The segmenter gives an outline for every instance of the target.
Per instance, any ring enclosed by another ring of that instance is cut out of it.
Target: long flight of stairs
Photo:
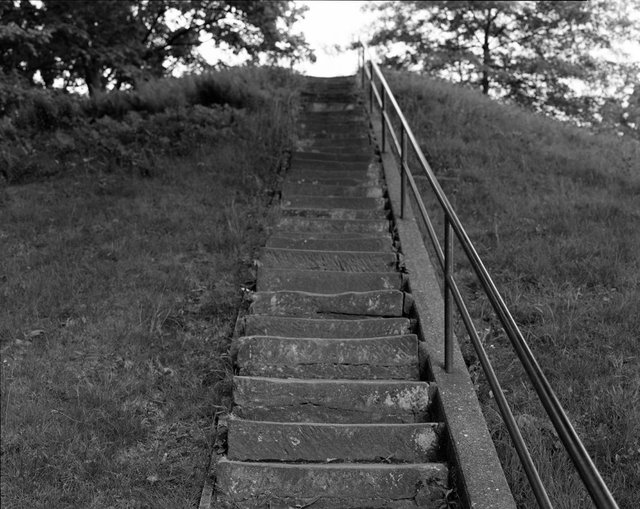
[[[364,111],[358,101],[354,78],[307,79],[299,122],[300,141],[283,188],[281,216],[260,257],[256,290],[242,335],[234,339],[234,408],[227,420],[227,453],[216,461],[215,507],[264,508],[390,508],[441,507],[449,482],[448,466],[443,461],[443,423],[434,422],[435,384],[421,380],[417,336],[412,334],[411,297],[403,291],[403,280],[385,199],[381,168],[370,141]]]

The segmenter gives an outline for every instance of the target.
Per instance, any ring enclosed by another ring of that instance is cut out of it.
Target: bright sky
[[[359,38],[365,39],[368,30],[377,15],[369,11],[362,12],[362,7],[366,4],[375,4],[379,1],[306,0],[296,2],[309,7],[304,17],[293,28],[303,33],[318,58],[315,63],[305,62],[297,65],[296,69],[308,75],[323,76],[347,75],[356,73],[357,63],[357,51],[346,51],[347,47]],[[629,57],[640,63],[640,44],[634,41],[629,41],[621,46],[630,53]],[[221,54],[216,49],[212,41],[200,50],[214,64]],[[224,60],[231,65],[242,62],[242,57],[237,57],[225,52]],[[640,19],[640,12],[634,12],[636,19]],[[622,2],[626,0],[616,0]]]
[[[313,0],[297,2],[308,7],[305,18],[295,26],[304,33],[307,40],[316,53],[317,61],[313,64],[307,62],[296,67],[305,74],[321,76],[347,75],[356,73],[357,63],[357,51],[339,51],[335,49],[336,45],[345,48],[365,34],[366,28],[376,16],[370,12],[361,12],[363,4],[374,2],[356,1],[317,1]]]
[[[345,51],[352,42],[358,40],[359,35],[364,34],[366,28],[375,18],[375,14],[368,12],[362,14],[361,9],[364,4],[375,2],[357,1],[314,1],[298,1],[297,3],[308,7],[305,17],[294,26],[294,30],[302,32],[316,54],[317,60],[314,64],[307,62],[299,64],[295,68],[304,74],[322,76],[348,75],[356,73],[357,63],[357,56],[356,51]],[[229,51],[224,51],[215,47],[215,42],[211,41],[202,45],[200,50],[204,57],[212,64],[217,62],[221,58],[230,65],[241,64],[245,58],[241,55],[235,56]]]

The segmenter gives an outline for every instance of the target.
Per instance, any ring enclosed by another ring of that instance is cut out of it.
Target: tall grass
[[[135,90],[108,92],[91,98],[72,95],[60,91],[12,88],[0,98],[0,159],[2,175],[9,183],[24,182],[85,166],[82,161],[92,161],[107,165],[114,152],[121,166],[138,167],[144,174],[154,162],[144,161],[150,157],[145,145],[149,142],[157,145],[156,138],[162,138],[165,147],[173,150],[196,131],[200,131],[201,124],[209,123],[212,129],[227,127],[244,111],[254,111],[283,95],[294,79],[287,71],[276,68],[233,68],[197,75],[143,82]],[[164,132],[167,122],[175,127],[174,132]],[[173,121],[177,118],[182,118],[182,124]]]
[[[227,353],[238,309],[243,305],[242,288],[252,285],[255,249],[264,242],[270,219],[270,204],[291,137],[291,110],[296,78],[268,70],[233,71],[263,95],[252,107],[186,105],[156,113],[127,112],[121,120],[108,116],[94,122],[104,139],[89,138],[94,150],[88,153],[74,131],[63,131],[69,145],[65,166],[47,177],[35,172],[29,182],[5,185],[0,203],[0,344],[2,360],[0,409],[2,474],[0,490],[2,508],[45,507],[123,508],[128,507],[193,507],[197,504],[210,455],[213,417],[230,403],[231,366]],[[114,148],[123,144],[137,166],[126,166],[127,158]],[[35,150],[44,151],[41,134],[29,140]],[[149,172],[130,171],[144,164]]]
[[[388,73],[389,81],[430,162],[561,401],[621,507],[640,506],[640,312],[640,145],[633,140],[599,135],[489,100],[476,92],[416,75]],[[567,508],[590,507],[587,495],[562,448],[478,284],[460,253],[456,269],[477,326],[555,505]],[[471,345],[462,345],[512,490],[520,507],[537,507],[483,376]],[[424,183],[424,195],[437,220],[435,201]]]

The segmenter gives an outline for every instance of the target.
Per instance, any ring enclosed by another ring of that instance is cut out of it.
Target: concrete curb
[[[458,494],[465,507],[476,509],[515,509],[516,505],[507,483],[472,384],[457,341],[454,346],[454,370],[448,374],[444,371],[444,306],[434,266],[425,247],[411,207],[407,207],[404,219],[400,219],[400,194],[401,184],[399,168],[394,157],[387,151],[381,155],[388,193],[409,283],[415,311],[418,318],[422,353],[425,357],[426,371],[430,379],[436,382],[440,394],[439,402],[449,437],[451,467]],[[381,122],[372,118],[371,123],[376,140],[381,140]]]

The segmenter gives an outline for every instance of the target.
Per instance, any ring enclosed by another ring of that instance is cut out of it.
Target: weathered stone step
[[[336,315],[396,317],[403,316],[404,292],[397,290],[380,290],[365,292],[349,292],[329,294],[312,293],[301,291],[282,290],[278,291],[256,292],[252,294],[251,312],[255,314],[269,314],[275,316],[299,316],[313,318],[340,318]]]
[[[266,241],[266,247],[295,249],[302,250],[354,251],[385,252],[389,252],[393,250],[393,246],[390,234],[383,237],[351,237],[345,234],[340,238],[323,238],[323,239],[304,237],[292,237],[275,233]]]
[[[274,231],[271,237],[278,238],[284,238],[305,240],[322,239],[334,240],[338,241],[344,239],[381,239],[386,240],[392,238],[391,233],[387,231],[383,232],[352,232],[330,231],[326,232],[320,231],[313,232],[307,231],[295,231],[277,230],[279,231]]]
[[[370,252],[328,251],[318,251],[272,248],[263,248],[261,251],[260,262],[263,266],[268,267],[314,270],[321,270],[359,272],[384,272],[395,269],[398,261],[396,253]]]
[[[345,124],[329,126],[318,123],[315,125],[300,125],[301,134],[303,138],[316,139],[326,138],[327,139],[338,139],[346,137],[352,137],[362,133],[364,129],[362,125],[358,124],[351,124],[350,126]]]
[[[310,88],[304,87],[306,88],[300,91],[301,99],[305,102],[313,101],[316,102],[327,102],[324,98],[331,101],[348,100],[357,103],[359,97],[353,87],[353,83],[337,86],[339,85],[333,85],[327,86],[323,84],[321,89],[316,85],[314,85]]]
[[[319,175],[315,172],[311,171],[307,172],[298,172],[289,173],[284,183],[299,184],[323,185],[338,186],[360,187],[367,188],[379,188],[382,184],[381,175],[362,177],[338,174],[333,174]]]
[[[378,187],[352,186],[344,186],[336,185],[336,186],[317,184],[308,184],[284,183],[282,190],[283,196],[287,199],[291,196],[300,195],[330,197],[352,197],[383,198],[383,193],[382,189]]]
[[[362,272],[354,273],[339,271],[323,271],[282,269],[266,267],[259,267],[257,278],[257,291],[297,290],[325,294],[339,293],[349,291],[365,292],[374,290],[393,289],[402,289],[402,275],[398,272]]]
[[[235,362],[240,375],[286,378],[309,378],[415,380],[419,379],[418,341],[416,335],[386,336],[374,338],[293,338],[269,336],[244,336],[234,339],[233,348],[236,357]]]
[[[380,178],[382,174],[378,166],[362,162],[346,162],[316,161],[306,160],[304,161],[294,161],[291,166],[290,173],[307,172],[314,172],[322,178],[332,177],[339,178],[361,178],[367,176]]]
[[[358,106],[357,102],[358,96],[352,92],[350,93],[346,93],[336,90],[334,91],[301,91],[301,96],[303,107],[308,111],[303,112],[301,116],[309,112],[308,107],[313,104],[330,106],[347,104],[356,107]],[[319,110],[318,113],[333,113],[333,110]]]
[[[298,150],[309,152],[329,152],[342,153],[348,150],[359,153],[367,153],[371,156],[373,149],[368,138],[362,138],[342,139],[326,141],[326,140],[311,139],[298,140]]]
[[[294,163],[299,165],[300,163],[308,160],[312,161],[341,162],[364,162],[368,158],[372,158],[374,155],[370,146],[364,146],[348,145],[340,147],[331,144],[327,148],[313,147],[300,147],[299,150],[304,150],[307,157],[303,158],[293,158]],[[315,154],[321,156],[316,158],[312,157]]]
[[[287,181],[294,181],[302,177],[307,177],[323,179],[338,178],[345,178],[365,180],[374,179],[378,181],[382,181],[382,173],[378,165],[372,165],[356,167],[349,167],[353,163],[347,163],[347,166],[342,166],[332,163],[316,162],[319,164],[306,164],[309,162],[305,162],[292,166],[287,175]]]
[[[274,462],[282,461],[293,462],[327,462],[412,463],[424,463],[442,460],[440,435],[444,432],[443,425],[438,423],[396,424],[334,424],[312,423],[278,423],[267,421],[252,421],[231,417],[228,421],[228,458],[232,460]]]
[[[346,220],[371,219],[386,219],[389,215],[389,211],[382,209],[351,209],[329,208],[313,208],[291,207],[281,208],[281,213],[285,216],[311,218],[341,219]]]
[[[290,195],[283,199],[281,204],[283,208],[324,209],[336,208],[349,209],[363,209],[367,210],[371,209],[384,210],[387,201],[383,198],[351,197],[334,197],[306,195]]]
[[[345,119],[357,119],[363,122],[367,121],[367,119],[362,108],[358,108],[355,102],[351,102],[352,107],[348,109],[329,110],[315,109],[308,110],[301,112],[298,116],[298,120],[301,122],[319,120],[333,122]],[[330,108],[341,104],[324,103],[325,104]],[[322,103],[315,102],[316,105],[324,104]]]
[[[250,336],[257,335],[308,338],[357,338],[376,337],[394,335],[404,335],[411,332],[411,321],[407,318],[378,318],[356,319],[314,319],[290,317],[277,317],[266,315],[249,315],[244,318],[244,335]]]
[[[363,186],[370,185],[374,185],[381,186],[382,176],[377,168],[371,168],[359,170],[336,170],[310,169],[294,168],[288,173],[285,183],[319,183],[327,185],[359,185]]]
[[[339,114],[352,112],[361,114],[362,108],[357,104],[348,100],[341,100],[337,97],[332,101],[332,97],[319,97],[315,99],[311,99],[303,103],[304,113],[335,113]]]
[[[303,128],[304,134],[303,144],[305,140],[323,141],[328,143],[334,141],[339,141],[343,139],[354,139],[359,138],[368,140],[369,138],[366,130],[359,126],[357,126],[350,130],[337,131],[333,131],[326,129],[321,129],[316,131]]]
[[[276,230],[281,231],[304,232],[315,232],[364,233],[385,233],[389,232],[389,221],[385,220],[346,220],[318,219],[291,217],[283,217],[278,220]]]
[[[420,507],[432,509],[442,508],[443,494],[448,482],[448,470],[445,465],[438,463],[406,464],[391,465],[387,464],[300,464],[249,462],[237,462],[222,458],[217,465],[216,471],[218,492],[216,506],[225,509],[235,508],[254,509],[278,508],[341,509],[406,509]]]
[[[355,151],[369,154],[370,156],[374,154],[375,146],[371,144],[369,137],[344,136],[338,139],[330,140],[312,138],[314,137],[298,137],[293,154],[300,152],[310,152],[341,153],[345,150],[350,149],[355,149]]]
[[[372,158],[372,153],[368,149],[367,153],[358,153],[352,154],[336,152],[299,151],[292,152],[292,160],[293,164],[298,161],[319,161],[343,163],[363,163],[367,164],[371,162]]]
[[[436,390],[435,385],[422,381],[374,380],[318,380],[286,379],[246,376],[234,376],[233,381],[234,415],[248,420],[267,420],[277,422],[369,423],[404,423],[427,422],[431,412],[431,404]]]
[[[334,120],[328,119],[298,119],[297,124],[307,129],[315,129],[326,128],[334,130],[337,129],[345,129],[358,130],[362,131],[366,125],[365,121],[359,118],[347,118]]]

